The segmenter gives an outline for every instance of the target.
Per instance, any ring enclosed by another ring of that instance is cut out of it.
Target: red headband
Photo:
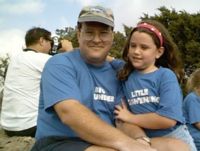
[[[159,39],[161,46],[163,45],[163,38],[161,33],[157,28],[150,24],[146,23],[142,23],[138,24],[136,28],[145,28],[153,32],[154,34],[155,32],[155,34]]]

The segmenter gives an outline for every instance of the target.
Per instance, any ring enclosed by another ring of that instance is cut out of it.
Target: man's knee
[[[97,146],[93,145],[89,147],[84,151],[117,151],[117,150],[105,147]]]

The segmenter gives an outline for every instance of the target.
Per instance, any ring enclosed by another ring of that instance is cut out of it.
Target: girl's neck
[[[151,68],[140,70],[136,69],[138,72],[139,70],[139,72],[144,74],[153,72],[157,70],[159,68],[155,66],[152,66]]]

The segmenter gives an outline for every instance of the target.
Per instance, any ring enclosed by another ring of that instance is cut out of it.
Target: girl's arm
[[[116,114],[116,118],[119,120],[133,124],[137,125],[142,128],[153,129],[164,129],[172,127],[176,125],[176,121],[163,116],[161,116],[156,113],[152,113],[138,114],[134,114],[129,111],[126,106],[125,103],[122,103],[121,107],[120,105],[116,106],[116,108],[114,112]]]
[[[132,122],[143,128],[152,129],[166,129],[172,127],[176,125],[176,121],[163,116],[161,116],[155,113],[147,113],[145,114],[141,114],[133,115],[131,119],[130,117],[130,122],[132,119]]]

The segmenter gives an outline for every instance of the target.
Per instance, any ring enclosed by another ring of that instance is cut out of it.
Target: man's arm
[[[151,147],[141,145],[141,144],[135,141],[120,131],[113,127],[109,125],[96,116],[95,114],[86,107],[75,100],[65,100],[58,103],[54,106],[54,108],[62,122],[67,125],[75,131],[82,139],[92,143],[95,145],[103,146],[112,148],[121,151],[154,151],[156,150],[149,148]]]
[[[62,39],[64,40],[61,40],[61,47],[58,51],[59,53],[72,51],[73,49],[73,47],[72,42],[66,39]]]
[[[164,129],[172,127],[175,125],[176,125],[176,121],[172,119],[170,119],[166,117],[159,115],[156,113],[152,113],[138,114],[134,114],[127,109],[126,105],[122,103],[122,106],[118,105],[117,105],[115,110],[114,112],[116,115],[116,119],[129,123],[134,124],[132,125],[137,125],[142,128],[153,129]]]
[[[117,128],[119,129],[127,135],[137,141],[143,144],[147,145],[151,145],[151,139],[147,136],[146,135],[143,129],[136,125],[125,122],[119,121],[117,121],[116,124]]]
[[[116,124],[117,128],[119,129],[127,135],[131,137],[132,138],[137,138],[141,137],[146,136],[146,135],[143,129],[136,125],[125,122],[119,121],[117,121]]]
[[[182,141],[174,138],[160,137],[154,137],[156,138],[151,138],[151,143],[150,141],[151,146],[159,151],[177,151],[177,148],[180,148],[181,151],[188,151],[190,150],[188,145]],[[141,138],[147,135],[145,133],[141,128],[136,125],[130,124],[131,123],[120,122],[120,125],[118,122],[117,126],[118,128],[129,136],[133,138],[133,139],[137,138]],[[138,139],[137,141],[143,144],[147,144],[145,145],[142,146],[148,146],[149,144],[143,139]]]

